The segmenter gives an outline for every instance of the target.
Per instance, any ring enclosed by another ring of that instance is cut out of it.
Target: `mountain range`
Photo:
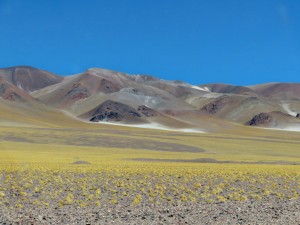
[[[62,76],[39,69],[27,66],[17,66],[0,69],[0,125],[20,125],[25,126],[49,124],[70,125],[92,123],[96,124],[104,123],[153,128],[178,130],[194,132],[216,132],[230,129],[234,127],[256,127],[300,131],[300,83],[269,83],[250,86],[238,86],[226,84],[214,84],[194,85],[181,81],[171,81],[159,79],[148,75],[133,75],[104,69],[92,68],[87,70],[82,73],[69,76]]]

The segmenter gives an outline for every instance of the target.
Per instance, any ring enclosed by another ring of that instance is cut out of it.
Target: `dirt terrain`
[[[279,201],[276,199],[269,199],[258,202],[254,201],[249,201],[241,203],[232,202],[226,203],[191,203],[174,206],[161,206],[145,205],[141,207],[119,206],[100,208],[96,207],[92,207],[84,209],[68,206],[62,209],[51,208],[49,209],[37,209],[35,208],[17,209],[13,211],[6,208],[1,208],[0,219],[2,224],[66,224],[108,224],[121,224],[135,225],[144,224],[197,224],[217,224],[221,225],[228,224],[259,224],[263,225],[274,224],[285,224],[296,225],[300,223],[300,200],[284,201]]]

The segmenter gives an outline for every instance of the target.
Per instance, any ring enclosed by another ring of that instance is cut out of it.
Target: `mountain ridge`
[[[206,132],[217,132],[225,127],[240,126],[252,126],[285,129],[292,126],[300,128],[300,120],[298,116],[300,111],[300,83],[283,83],[277,82],[248,86],[243,86],[218,83],[214,84],[194,85],[181,81],[172,81],[164,80],[148,75],[131,75],[124,73],[105,69],[91,68],[81,73],[65,77],[29,66],[19,66],[0,69],[0,97],[7,101],[21,101],[25,104],[30,101],[34,108],[43,106],[59,111],[63,111],[75,118],[88,122],[107,122],[119,124],[160,124],[161,126],[182,129],[196,128]],[[268,117],[273,123],[262,122]],[[273,112],[281,112],[280,116]]]

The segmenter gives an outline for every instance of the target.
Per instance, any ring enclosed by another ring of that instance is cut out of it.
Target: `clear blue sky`
[[[182,80],[195,84],[218,82],[242,85],[275,81],[292,82],[300,82],[300,0],[294,0],[150,0],[53,0],[49,1],[29,0],[0,0],[0,68],[18,65],[29,65],[47,70],[62,75],[67,75],[81,72],[91,67],[105,68],[135,74],[149,74],[165,79]]]

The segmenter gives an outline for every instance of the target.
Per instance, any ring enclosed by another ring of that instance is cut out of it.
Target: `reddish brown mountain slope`
[[[18,101],[16,102],[25,101],[33,101],[35,100],[33,97],[23,90],[18,88],[0,77],[0,97],[6,100],[13,101]]]
[[[300,99],[300,83],[268,83],[266,84],[257,85],[253,86],[249,86],[250,89],[263,96],[278,99]]]
[[[26,90],[24,91],[31,92],[37,90],[38,90],[47,86],[61,82],[63,78],[59,76],[49,72],[31,67],[27,66],[18,66],[16,67],[12,67],[1,69],[0,70],[0,78],[1,78],[21,89]]]

